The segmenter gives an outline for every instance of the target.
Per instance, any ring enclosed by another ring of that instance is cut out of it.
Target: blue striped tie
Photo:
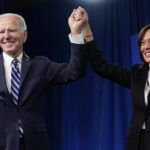
[[[20,74],[18,64],[18,60],[17,59],[13,59],[12,64],[11,79],[11,91],[13,103],[14,102],[17,106],[18,102],[19,89],[20,85]]]
[[[15,104],[18,105],[18,99],[20,84],[20,74],[18,65],[18,61],[19,63],[18,59],[13,59],[12,64],[11,79],[11,89],[12,99]],[[18,127],[19,137],[22,138],[23,136],[23,131],[22,124],[21,120],[18,120]]]

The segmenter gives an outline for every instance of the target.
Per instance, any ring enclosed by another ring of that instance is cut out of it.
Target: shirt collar
[[[8,55],[7,53],[3,52],[3,58],[5,63],[9,66],[11,66],[12,61],[14,58]],[[23,52],[15,59],[18,59],[19,63],[21,63],[22,62]]]

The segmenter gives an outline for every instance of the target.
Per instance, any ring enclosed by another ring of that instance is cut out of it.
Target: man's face
[[[18,17],[12,16],[8,16],[0,18],[0,46],[4,52],[11,56],[15,56],[17,57],[21,52],[23,48],[23,44],[26,40],[27,36],[27,31],[24,31],[22,26]]]

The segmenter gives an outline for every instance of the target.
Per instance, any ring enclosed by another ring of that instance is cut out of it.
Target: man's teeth
[[[6,45],[12,45],[14,43],[12,42],[5,42]]]
[[[150,52],[148,52],[144,54],[147,56],[150,56]]]

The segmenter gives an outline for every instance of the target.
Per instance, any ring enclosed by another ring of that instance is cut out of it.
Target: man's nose
[[[5,32],[4,37],[5,39],[9,39],[11,36],[9,32]]]

